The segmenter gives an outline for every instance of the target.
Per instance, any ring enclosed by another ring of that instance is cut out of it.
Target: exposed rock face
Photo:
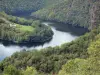
[[[100,1],[96,1],[98,2],[94,3],[90,11],[91,17],[90,16],[91,20],[91,28],[89,29],[92,29],[96,27],[97,27],[98,24],[100,24]]]

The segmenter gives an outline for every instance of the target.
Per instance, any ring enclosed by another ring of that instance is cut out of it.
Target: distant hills
[[[30,11],[32,12],[33,10],[32,16],[38,18],[48,20],[62,22],[66,23],[70,23],[74,25],[74,26],[78,25],[83,27],[87,27],[85,28],[89,27],[90,22],[90,18],[89,14],[90,15],[89,11],[91,7],[91,4],[89,0],[80,0],[82,1],[78,0],[15,0],[17,1],[11,0],[4,0],[0,2],[1,11],[2,10],[8,12],[6,13],[10,13],[23,12]]]
[[[61,1],[62,0],[1,0],[0,3],[0,9],[9,13],[12,13],[26,11],[36,11],[42,8],[47,7],[51,5]]]
[[[6,12],[11,14],[12,13],[21,12],[25,12],[29,11],[34,13],[31,14],[31,16],[45,20],[49,20],[54,21],[67,23],[71,24],[75,26],[79,26],[87,28],[90,28],[91,14],[91,9],[93,5],[96,1],[99,1],[97,0],[90,0],[92,1],[88,0],[15,0],[17,1],[11,0],[2,0],[0,3],[0,8],[1,6],[0,10],[5,11],[6,11]]]

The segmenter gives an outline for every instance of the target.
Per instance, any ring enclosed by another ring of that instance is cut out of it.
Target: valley
[[[52,30],[54,33],[54,34],[51,40],[47,42],[43,43],[34,43],[20,44],[19,45],[13,44],[9,42],[5,41],[6,42],[2,41],[4,42],[1,41],[0,48],[1,46],[1,52],[0,57],[1,59],[7,56],[9,56],[13,54],[14,52],[22,50],[27,50],[40,49],[45,48],[51,46],[52,47],[59,46],[64,43],[70,42],[74,40],[85,33],[87,30],[88,29],[78,28],[68,27],[68,25],[66,25],[59,23],[47,22],[43,22],[42,24],[51,26]],[[64,28],[61,26],[66,26]],[[80,30],[81,30],[81,32],[77,32]]]
[[[100,1],[98,0],[27,0],[29,1],[23,0],[15,0],[17,1],[11,0],[1,0],[0,3],[0,75],[100,75]]]

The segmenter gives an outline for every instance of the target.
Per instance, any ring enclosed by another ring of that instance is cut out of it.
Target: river
[[[42,24],[46,25],[51,26],[52,29],[54,33],[52,40],[43,44],[35,44],[35,43],[28,45],[23,45],[19,46],[21,45],[15,45],[7,43],[9,42],[3,43],[5,42],[0,42],[0,60],[3,60],[5,57],[10,56],[15,52],[22,50],[25,50],[23,49],[28,50],[39,49],[37,50],[44,48],[51,46],[51,47],[58,46],[64,43],[71,42],[73,40],[74,40],[85,33],[87,30],[88,29],[80,28],[76,27],[78,28],[76,28],[66,24],[51,22],[42,22]]]

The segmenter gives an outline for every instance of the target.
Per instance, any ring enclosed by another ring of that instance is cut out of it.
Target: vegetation
[[[13,1],[15,0],[8,0],[10,1],[6,0],[0,0],[0,6],[1,8],[0,9],[9,13],[21,12],[26,11],[32,11],[33,10],[34,11],[40,9],[44,4],[43,5],[43,0],[27,0],[29,1],[23,0],[19,0]],[[34,7],[34,8],[33,9],[33,7]]]
[[[38,11],[35,13],[33,13],[33,16],[39,17],[37,16],[40,15],[39,18],[47,19],[52,20],[56,20],[62,22],[66,22],[70,23],[75,24],[75,25],[80,24],[80,26],[89,27],[91,22],[92,27],[94,24],[93,30],[92,30],[84,35],[73,41],[69,43],[66,43],[60,46],[52,47],[45,48],[40,50],[24,51],[14,53],[12,56],[6,58],[2,61],[0,63],[0,71],[1,75],[100,75],[100,24],[100,16],[99,12],[100,10],[99,2],[95,3],[96,7],[91,3],[95,2],[100,0],[91,0],[89,3],[89,0],[64,0],[64,2],[62,1],[61,3],[55,4],[54,5],[43,9]],[[45,26],[43,26],[38,22],[40,21],[30,21],[24,20],[24,23],[23,20],[20,18],[11,16],[9,17],[10,16],[1,15],[4,16],[0,18],[0,23],[1,29],[0,29],[2,33],[0,33],[1,36],[2,34],[2,37],[8,36],[8,33],[5,31],[8,29],[15,34],[17,33],[16,29],[18,29],[18,31],[24,32],[28,31],[28,34],[33,31],[37,33],[34,34],[42,35],[40,34],[46,32],[47,34],[47,36],[49,36],[48,33],[50,33],[41,28],[45,28]],[[17,24],[16,28],[14,30],[10,28],[9,27],[9,22],[10,24],[12,23]],[[92,8],[92,11],[89,13],[90,8]],[[10,32],[9,33],[10,37],[12,36]],[[93,6],[93,7],[91,6],[92,4]],[[62,11],[59,10],[62,9]],[[31,26],[28,25],[32,24],[31,25]],[[92,14],[91,16],[89,15]],[[27,26],[22,26],[25,25]],[[37,31],[35,30],[38,29]],[[93,20],[93,24],[92,22]]]
[[[2,73],[2,75],[39,75],[37,71],[34,69],[36,68],[28,67],[24,70],[20,70],[16,69],[17,68],[11,65],[10,65],[6,67],[5,66],[4,73]],[[1,75],[1,74],[0,74],[0,75]]]
[[[4,69],[4,71],[3,75],[22,75],[19,69],[18,71],[14,66],[10,65]]]
[[[97,37],[97,39],[93,42],[91,44],[88,49],[89,58],[85,59],[77,59],[71,60],[63,66],[62,70],[60,71],[58,75],[100,75],[100,47],[99,49],[100,45],[100,37],[99,39],[100,35],[100,33]]]
[[[90,1],[86,0],[80,0],[82,1],[78,0],[63,0],[65,1],[61,1],[61,3],[59,3],[47,8],[44,8],[35,12],[36,13],[33,12],[32,16],[36,16],[35,17],[47,20],[55,21],[67,23],[71,24],[75,26],[78,25],[84,27],[89,27],[90,23],[90,12],[89,11],[91,7],[91,5]]]
[[[0,3],[1,11],[6,11],[8,13],[20,13],[18,14],[25,12],[29,13],[30,11],[30,13],[33,12],[32,15],[34,17],[39,18],[44,20],[48,20],[62,22],[71,24],[75,26],[78,26],[76,25],[87,28],[91,28],[90,23],[91,25],[91,10],[94,3],[98,1],[99,0],[80,0],[82,1],[78,0],[27,0],[29,1],[25,0],[15,0],[17,1],[9,0],[10,1],[6,0],[1,0]]]
[[[15,0],[8,0],[10,1],[6,0],[0,0],[0,8],[1,6],[0,10],[2,11],[2,10],[7,12],[8,13],[14,13],[18,12],[16,13],[29,12],[36,11],[44,7],[47,7],[57,2],[63,1],[61,0],[19,0],[13,1]],[[49,5],[49,3],[50,3],[50,4]]]
[[[40,21],[36,20],[32,21],[34,20],[29,20],[22,18],[11,16],[10,16],[6,14],[1,12],[0,21],[0,38],[1,40],[5,40],[10,41],[16,43],[20,43],[35,42],[44,42],[51,39],[53,34],[53,33],[50,27],[42,25]]]
[[[93,42],[91,41],[96,39],[95,35],[96,37],[100,32],[99,28],[100,29],[99,27],[98,29],[94,29],[94,30],[88,33],[83,36],[82,36],[74,41],[73,41],[69,43],[64,44],[60,46],[54,47],[53,48],[51,47],[46,48],[39,51],[35,50],[29,51],[23,51],[14,53],[11,57],[6,58],[5,60],[0,63],[2,63],[0,67],[3,68],[4,68],[9,65],[11,64],[17,68],[20,69],[24,69],[28,66],[30,66],[35,67],[37,71],[41,73],[46,73],[44,74],[49,73],[56,73],[54,74],[58,73],[62,66],[63,65],[67,62],[72,59],[79,58],[84,59],[82,58],[87,58],[88,56],[88,51],[87,53],[88,47],[89,47],[91,42]]]

